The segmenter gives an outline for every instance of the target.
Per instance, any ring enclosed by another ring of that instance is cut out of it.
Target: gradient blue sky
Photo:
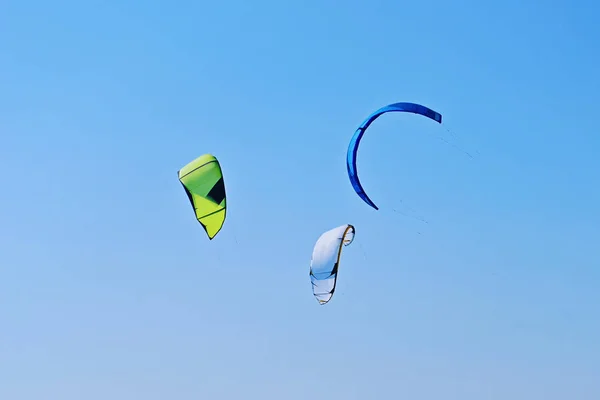
[[[583,400],[600,398],[600,188],[600,140],[597,121],[600,86],[600,33],[597,1],[504,2],[301,1],[168,2],[164,1],[19,1],[0,4],[0,380],[0,398],[8,400],[244,399]],[[222,161],[228,194],[229,216],[221,233],[211,243],[197,223],[177,178],[177,169],[207,151]],[[322,232],[345,223],[356,225],[356,240],[343,254],[338,290],[331,303],[320,307],[312,296],[308,270],[313,245]],[[417,101],[443,113],[445,127],[413,115],[387,114],[373,125],[360,148],[359,169],[365,188],[382,211],[373,211],[355,195],[347,178],[344,155],[353,130],[371,111],[394,101]],[[438,135],[478,155],[473,160],[437,139]],[[429,225],[399,214],[413,209],[425,217]]]

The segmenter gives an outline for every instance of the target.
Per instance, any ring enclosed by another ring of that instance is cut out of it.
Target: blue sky
[[[444,400],[597,399],[600,395],[600,291],[600,188],[600,145],[596,113],[600,93],[597,5],[591,1],[523,2],[441,2],[354,1],[254,2],[78,1],[37,1],[5,1],[0,7],[0,222],[0,398],[13,400],[246,399],[389,399]],[[213,242],[206,238],[177,179],[177,170],[200,154],[215,153],[224,169],[229,209],[225,227]],[[344,251],[336,296],[324,307],[312,297],[308,272],[312,247],[322,232],[348,222],[356,226],[356,241]],[[366,190],[381,210],[373,211],[355,195],[346,175],[345,152],[354,129],[371,111],[398,100],[422,103],[444,114],[444,126],[413,115],[387,114],[370,127],[359,151],[359,172]],[[477,155],[472,159],[440,140],[439,136]],[[413,211],[430,221],[426,224],[400,214]]]

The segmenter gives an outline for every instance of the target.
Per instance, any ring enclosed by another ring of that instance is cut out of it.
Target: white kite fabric
[[[341,255],[342,247],[349,245],[353,241],[355,233],[354,226],[346,224],[330,230],[322,234],[316,242],[313,252],[310,269],[310,276],[314,295],[320,304],[325,304],[330,301],[334,293],[336,285],[338,269]]]

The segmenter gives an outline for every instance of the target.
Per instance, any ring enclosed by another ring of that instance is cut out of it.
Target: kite
[[[178,172],[178,176],[180,181],[183,186],[196,215],[196,218],[206,232],[210,240],[216,236],[223,226],[226,216],[226,195],[222,172],[219,162],[212,154],[206,154],[199,157],[183,167]]]
[[[422,105],[411,103],[401,102],[388,105],[376,111],[366,118],[355,132],[349,144],[346,161],[348,174],[350,181],[355,191],[361,199],[376,210],[379,209],[367,195],[359,179],[357,171],[357,153],[360,142],[366,130],[371,124],[376,119],[381,115],[388,112],[407,112],[421,115],[431,119],[441,124],[442,122],[442,115],[437,112]]]
[[[322,234],[317,241],[313,250],[310,269],[310,277],[314,295],[318,302],[323,305],[329,302],[333,295],[336,287],[338,270],[341,256],[342,247],[351,244],[354,238],[355,232],[354,226],[346,224],[330,230]]]

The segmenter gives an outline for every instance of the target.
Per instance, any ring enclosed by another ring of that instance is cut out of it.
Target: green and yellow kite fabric
[[[224,223],[226,216],[226,195],[222,172],[219,162],[212,154],[206,154],[199,157],[182,168],[178,173],[179,179],[183,186],[194,209],[197,219],[206,232],[211,241],[221,229]]]

